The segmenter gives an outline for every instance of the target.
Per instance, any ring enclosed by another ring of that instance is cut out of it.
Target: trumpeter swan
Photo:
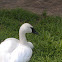
[[[26,33],[32,33],[39,34],[34,30],[33,26],[28,23],[25,23],[20,27],[19,32],[19,40],[15,38],[8,38],[5,40],[3,40],[5,41],[1,43],[0,47],[0,51],[6,53],[6,54],[9,53],[8,56],[9,54],[8,58],[10,55],[10,59],[9,62],[28,62],[30,59],[32,55],[32,51],[33,45],[31,42],[27,42],[27,40],[25,36]],[[8,61],[7,60],[7,62],[8,62]]]

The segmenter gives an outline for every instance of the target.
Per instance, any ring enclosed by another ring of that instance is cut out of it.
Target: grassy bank
[[[27,36],[27,40],[32,42],[34,46],[33,53],[33,55],[30,61],[31,62],[61,62],[62,60],[62,18],[57,16],[53,17],[55,16],[48,16],[45,14],[41,16],[34,14],[30,12],[26,11],[22,9],[14,9],[10,10],[0,10],[0,42],[1,42],[5,39],[10,37],[14,37],[18,39],[19,38],[18,33],[19,28],[23,23],[27,22],[33,25],[34,27],[37,31],[38,33],[39,31],[39,35],[29,34],[25,35]]]

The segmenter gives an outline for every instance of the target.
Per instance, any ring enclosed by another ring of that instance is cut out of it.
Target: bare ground
[[[33,12],[38,14],[42,14],[43,11],[46,10],[48,15],[57,15],[62,16],[62,0],[0,0],[0,9],[5,8],[5,9],[8,8],[12,9],[13,8],[22,8]]]

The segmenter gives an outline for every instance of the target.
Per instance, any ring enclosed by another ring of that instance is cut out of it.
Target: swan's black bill
[[[32,33],[37,34],[38,36],[38,32],[36,32],[34,28],[31,27],[32,31]]]

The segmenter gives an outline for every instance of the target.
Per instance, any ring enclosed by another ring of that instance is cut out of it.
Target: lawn
[[[4,39],[8,38],[13,37],[18,39],[19,38],[18,33],[20,32],[18,32],[21,25],[26,22],[32,24],[36,30],[39,34],[39,35],[30,34],[26,34],[27,40],[32,42],[34,46],[32,58],[31,58],[30,62],[62,62],[62,18],[58,16],[47,16],[47,13],[44,12],[42,15],[38,15],[28,11],[21,9],[17,8],[19,9],[15,9],[7,10],[8,9],[4,10],[6,9],[0,10],[0,41],[1,43]]]

